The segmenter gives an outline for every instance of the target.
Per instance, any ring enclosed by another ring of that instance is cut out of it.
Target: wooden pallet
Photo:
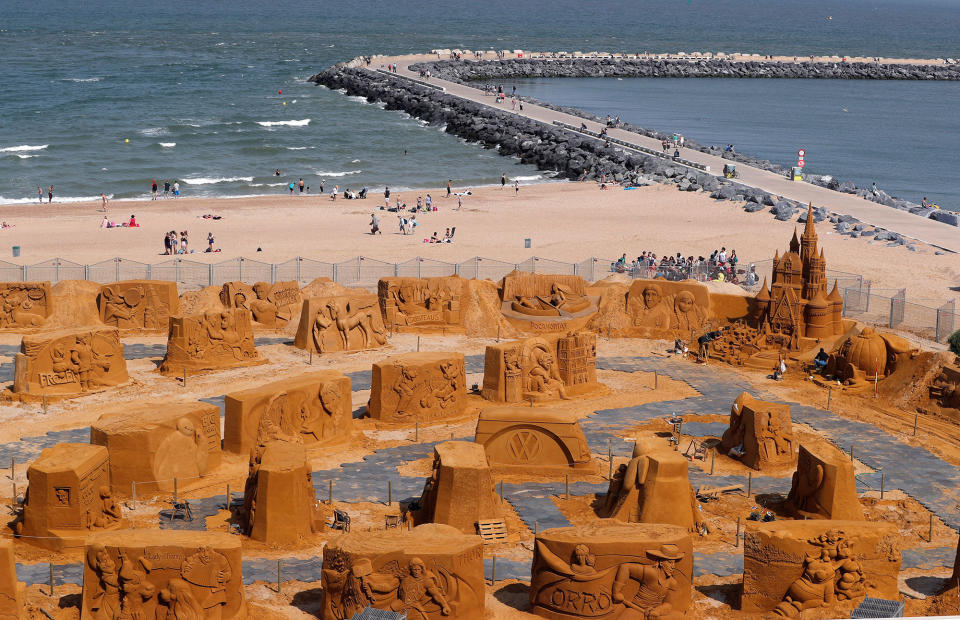
[[[477,523],[478,532],[484,543],[492,543],[507,541],[507,533],[505,521],[501,520],[484,520]]]

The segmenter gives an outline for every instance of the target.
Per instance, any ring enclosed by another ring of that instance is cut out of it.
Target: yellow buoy
[[[130,141],[129,139],[125,139],[125,143],[129,143]]]
[[[286,106],[286,102],[285,101],[281,103],[283,104],[281,105]]]

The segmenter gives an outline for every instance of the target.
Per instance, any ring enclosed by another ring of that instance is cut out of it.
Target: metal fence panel
[[[534,262],[534,271],[542,273],[553,274],[561,274],[570,275],[576,273],[576,263],[569,263],[535,256],[531,258]]]
[[[937,342],[945,342],[954,331],[956,327],[956,322],[955,301],[951,300],[938,308],[936,315],[936,327],[935,329]]]
[[[461,276],[466,278],[481,279],[486,279],[497,281],[515,269],[515,264],[495,259],[479,257],[473,257],[475,258],[460,264]],[[469,270],[465,267],[471,263]]]
[[[22,266],[5,261],[0,261],[0,281],[19,281],[23,279],[24,271]]]
[[[295,272],[292,278],[285,277],[280,277],[278,272],[278,277],[280,280],[293,279],[297,279],[303,284],[307,284],[317,278],[328,278],[335,281],[336,264],[332,263],[314,260],[301,257],[299,267],[299,276]],[[284,273],[289,268],[285,266]]]
[[[86,279],[97,282],[106,283],[128,280],[147,279],[150,272],[150,265],[142,262],[115,257],[95,264],[88,265],[86,269]]]
[[[416,257],[402,263],[397,264],[395,271],[396,275],[404,277],[415,277],[419,278],[448,276],[457,274],[457,264],[421,257]]]
[[[174,281],[186,289],[197,289],[216,283],[211,281],[211,266],[203,263],[178,258],[174,258],[151,266],[151,278],[155,280],[165,280]]]
[[[28,266],[26,268],[25,280],[32,281],[48,281],[54,283],[64,280],[85,280],[85,266],[81,264],[57,257]]]

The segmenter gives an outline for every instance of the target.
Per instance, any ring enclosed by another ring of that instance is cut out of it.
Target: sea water
[[[153,180],[178,179],[184,196],[273,195],[302,178],[315,194],[322,179],[327,189],[442,186],[451,178],[457,187],[495,183],[503,172],[531,183],[549,178],[543,172],[459,139],[405,115],[307,83],[305,79],[335,63],[363,54],[423,52],[431,48],[650,51],[691,51],[956,57],[960,4],[951,0],[867,0],[786,2],[778,0],[645,0],[524,2],[488,0],[483,3],[385,2],[362,0],[160,3],[132,0],[80,3],[67,0],[4,0],[0,10],[0,203],[34,201],[37,186],[55,185],[57,197],[145,197]],[[579,87],[574,80],[553,90],[552,97],[602,113],[618,113],[647,127],[680,132],[705,143],[735,143],[738,148],[789,165],[799,141],[808,148],[810,167],[899,192],[914,200],[923,192],[947,204],[956,204],[958,192],[940,136],[955,135],[955,114],[944,113],[957,98],[952,84],[791,81],[745,81],[736,88],[711,79]],[[823,114],[838,114],[845,105],[845,133],[833,138],[844,150],[831,151]],[[888,121],[858,124],[855,119],[867,106],[885,106]],[[797,104],[843,92],[834,105],[805,112]],[[641,88],[645,104],[630,113],[631,87]],[[757,123],[757,111],[771,122]]]

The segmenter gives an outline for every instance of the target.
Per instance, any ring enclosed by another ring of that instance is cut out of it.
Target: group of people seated
[[[700,281],[715,280],[739,283],[738,258],[734,249],[728,255],[725,247],[713,252],[709,258],[688,256],[684,257],[678,251],[675,255],[658,257],[655,253],[645,251],[633,261],[628,260],[625,253],[611,266],[611,270],[618,273],[629,273],[633,277],[662,278],[672,281],[678,281],[686,279],[694,279]],[[752,277],[757,278],[755,268],[751,265]]]
[[[436,231],[434,232],[431,237],[424,239],[424,243],[452,243],[455,233],[456,227],[451,228],[446,228],[445,234],[441,238]]]
[[[359,192],[355,192],[347,188],[343,193],[344,199],[364,199],[367,197],[368,189],[367,187],[363,187]]]
[[[128,222],[122,222],[118,223],[108,219],[108,215],[104,215],[100,225],[101,228],[109,228],[132,227],[139,227],[139,223],[135,220],[135,215],[132,214]]]

